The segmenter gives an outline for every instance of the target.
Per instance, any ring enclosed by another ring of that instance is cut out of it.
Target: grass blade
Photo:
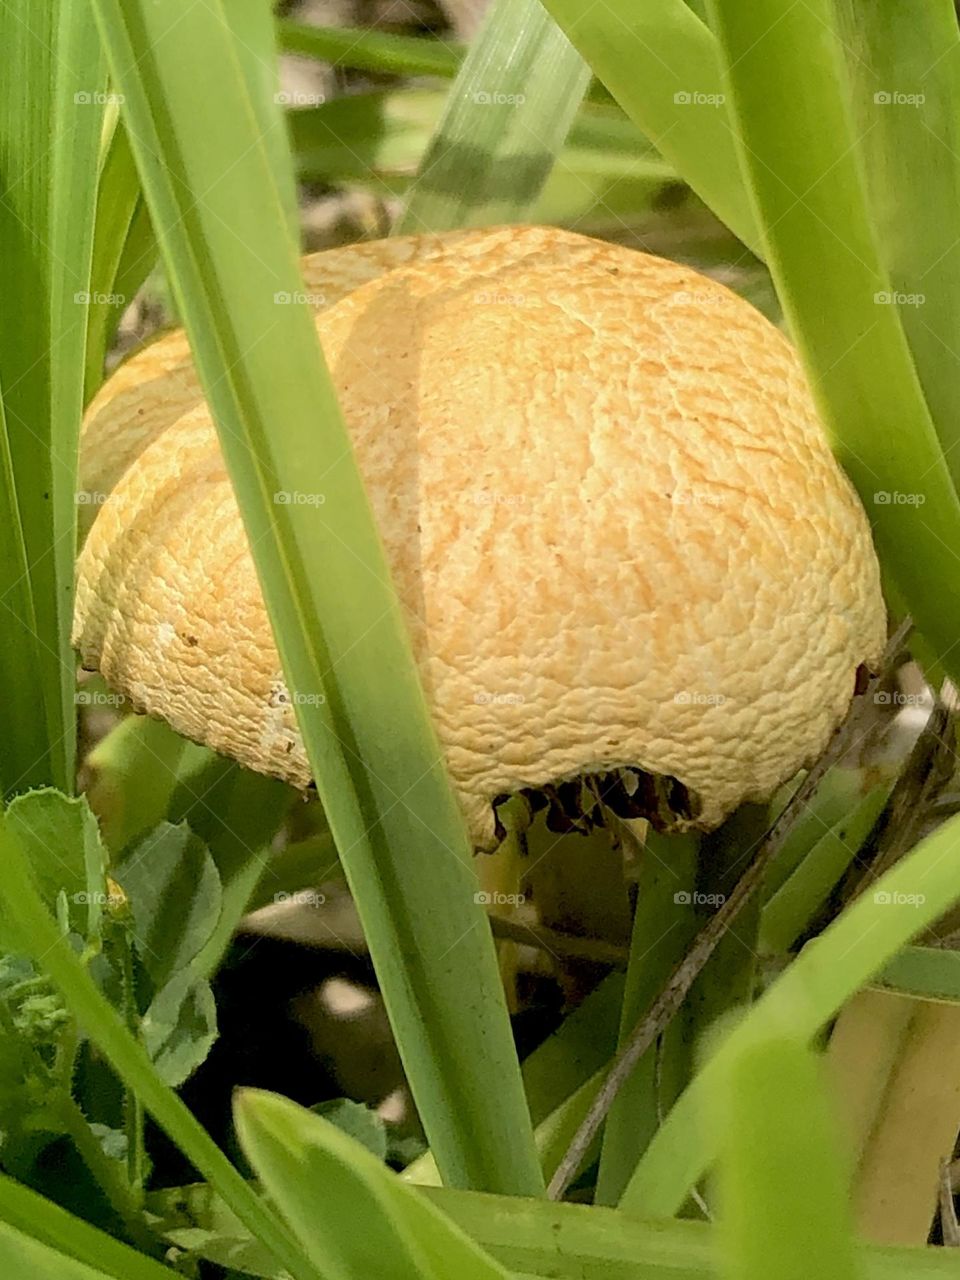
[[[495,0],[451,90],[445,112],[425,156],[398,230],[408,233],[520,221],[535,202],[563,144],[589,83],[589,68],[537,0]]]
[[[362,28],[342,28],[323,26],[308,26],[288,20],[280,20],[277,26],[279,46],[283,51],[316,58],[341,66],[383,74],[395,74],[403,76],[433,76],[452,78],[456,75],[464,55],[463,47],[435,38],[412,37]]]
[[[4,784],[25,786],[52,781],[64,789],[73,788],[75,663],[70,647],[76,517],[75,486],[77,443],[82,405],[83,371],[96,176],[106,75],[92,14],[85,0],[38,6],[29,0],[11,0],[0,8],[0,37],[6,73],[0,86],[0,117],[4,122],[0,159],[4,188],[0,214],[3,307],[0,311],[0,370],[7,431],[31,580],[38,640],[35,675],[30,684],[37,719],[45,720],[48,748],[37,755],[29,748],[8,764]]]
[[[804,1046],[790,1039],[772,1038],[744,1046],[730,1063],[727,1085],[716,1109],[722,1113],[721,1192],[721,1237],[724,1241],[722,1272],[734,1280],[803,1280],[812,1274],[819,1280],[857,1280],[863,1274],[855,1254],[852,1229],[847,1213],[848,1181],[835,1148],[836,1119],[828,1102],[819,1059]]]
[[[704,1108],[728,1064],[744,1044],[787,1027],[797,1038],[808,1040],[913,937],[941,916],[960,896],[960,819],[953,819],[929,837],[875,884],[873,893],[857,900],[770,986],[692,1082],[653,1139],[621,1199],[619,1207],[646,1217],[667,1217],[679,1211],[689,1191],[713,1161],[716,1144],[703,1127]]]
[[[0,636],[5,666],[5,711],[6,719],[3,748],[0,752],[0,790],[8,794],[19,785],[42,780],[48,749],[45,723],[37,708],[43,706],[43,680],[28,556],[23,534],[4,406],[0,395],[0,605]]]
[[[748,6],[716,0],[712,12],[729,74],[732,114],[739,134],[741,162],[759,211],[770,269],[822,415],[837,454],[870,511],[879,552],[923,635],[954,674],[960,671],[956,637],[960,632],[960,584],[955,565],[960,543],[960,505],[923,395],[897,310],[885,303],[891,295],[866,197],[844,85],[845,73],[830,0],[811,0],[785,11],[778,0],[759,0]]]
[[[706,1224],[687,1221],[643,1222],[604,1207],[497,1197],[437,1189],[428,1194],[446,1213],[517,1276],[549,1276],[564,1280],[714,1280],[720,1275],[720,1242],[717,1231]],[[857,1247],[857,1259],[869,1280],[936,1280],[955,1274],[956,1262],[948,1249]],[[804,1280],[820,1275],[809,1269],[799,1273]]]
[[[899,992],[923,999],[955,1003],[960,1003],[960,960],[955,950],[918,946],[909,946],[902,949],[875,979],[871,986],[894,992]]]
[[[156,259],[156,248],[151,236],[141,244],[144,219],[149,227],[135,164],[126,130],[117,119],[99,179],[90,290],[90,303],[85,366],[85,401],[89,402],[100,386],[103,377],[105,357],[123,311],[151,270]]]
[[[608,0],[602,5],[584,6],[581,0],[543,0],[545,6],[633,121],[698,194],[748,247],[759,252],[759,237],[748,194],[741,179],[721,81],[721,62],[715,36],[683,0]]]
[[[97,1229],[30,1189],[0,1174],[0,1219],[6,1226],[31,1237],[40,1243],[78,1262],[97,1269],[97,1274],[108,1276],[113,1280],[171,1280],[177,1273]],[[59,1269],[45,1274],[63,1274]]]
[[[444,1280],[454,1274],[461,1280],[507,1280],[507,1273],[415,1189],[406,1184],[357,1141],[326,1120],[274,1094],[246,1089],[239,1095],[235,1110],[237,1129],[245,1151],[274,1203],[280,1208],[326,1280],[356,1280],[380,1272],[388,1258],[391,1280]]]
[[[853,104],[865,165],[865,175],[891,286],[892,304],[899,312],[935,426],[956,484],[960,479],[960,429],[955,408],[960,396],[960,356],[956,345],[960,327],[960,245],[954,230],[960,223],[960,34],[953,0],[937,0],[907,9],[878,0],[838,0],[837,15],[854,91]]]
[[[534,1194],[542,1184],[490,932],[475,898],[476,880],[462,818],[453,798],[417,678],[405,626],[307,308],[274,305],[275,294],[301,291],[295,245],[284,214],[292,164],[279,176],[259,125],[274,110],[268,127],[282,137],[282,110],[239,60],[239,45],[273,56],[263,39],[261,0],[230,5],[177,0],[160,9],[148,0],[96,0],[114,75],[126,96],[125,116],[157,234],[219,431],[288,681],[319,789],[366,934],[412,1089],[442,1174],[453,1184]],[[273,496],[285,490],[324,493],[324,506],[279,505]]]
[[[757,950],[764,956],[787,952],[811,923],[844,872],[857,855],[885,805],[891,789],[890,784],[872,788],[859,805],[826,831],[810,850],[800,865],[764,906],[761,916]]]
[[[625,993],[621,1011],[618,1048],[624,1044],[682,958],[699,926],[692,907],[698,844],[696,836],[661,837],[649,832],[642,853]],[[600,1204],[615,1205],[659,1123],[658,1046],[654,1045],[641,1059],[613,1103],[605,1122],[595,1201]]]

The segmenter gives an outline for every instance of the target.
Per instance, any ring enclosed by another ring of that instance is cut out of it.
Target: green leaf
[[[644,843],[638,877],[637,899],[625,993],[621,1011],[618,1047],[629,1037],[679,963],[696,932],[698,921],[692,904],[696,875],[698,841],[696,836],[660,837],[651,832]],[[660,1106],[658,1045],[654,1045],[640,1060],[612,1105],[605,1122],[595,1201],[600,1204],[616,1204],[638,1160],[659,1124]]]
[[[772,862],[763,884],[764,899],[769,900],[785,883],[802,862],[827,829],[835,826],[860,805],[870,790],[876,776],[873,770],[838,766],[829,770],[819,785],[811,802],[798,817]],[[783,787],[771,808],[770,818],[772,822],[795,789],[795,783]],[[895,767],[885,774],[885,780],[892,781],[898,771]]]
[[[446,1180],[531,1194],[542,1184],[491,937],[475,898],[476,880],[463,820],[448,783],[418,679],[404,622],[307,307],[273,305],[276,293],[300,291],[296,246],[285,217],[293,165],[278,166],[275,140],[283,137],[281,108],[247,63],[254,53],[272,69],[274,52],[263,38],[263,0],[224,2],[96,0],[95,4],[156,232],[218,429],[279,648],[317,785],[360,915],[413,1093]],[[324,506],[275,503],[274,495],[285,490],[325,493]]]
[[[217,1036],[216,1004],[209,983],[188,969],[175,974],[154,997],[143,1016],[141,1028],[144,1044],[161,1078],[173,1088],[179,1087],[205,1060]]]
[[[156,260],[156,246],[151,233],[129,140],[122,122],[116,120],[99,178],[90,289],[90,301],[85,363],[85,402],[90,400],[102,381],[105,358],[123,312],[147,277]]]
[[[234,762],[182,738],[163,722],[144,716],[128,716],[100,741],[87,758],[96,775],[88,793],[112,850],[118,852],[166,818],[171,823],[185,822],[210,850],[223,889],[219,920],[193,965],[200,976],[210,976],[218,965],[263,875],[272,873],[272,855],[268,847],[296,793],[279,781],[246,771]],[[317,866],[329,865],[330,855]]]
[[[0,754],[0,790],[7,794],[23,785],[44,780],[40,767],[48,755],[48,740],[43,716],[37,712],[44,705],[43,674],[39,660],[37,627],[28,555],[21,518],[13,467],[12,444],[0,386],[0,598],[4,606],[0,611],[0,643],[3,647],[5,667],[5,718],[4,747]]]
[[[493,0],[447,99],[447,107],[422,163],[398,230],[409,233],[521,221],[538,198],[589,84],[589,68],[540,4],[540,0]]]
[[[794,872],[769,900],[762,910],[758,945],[760,952],[768,955],[787,952],[810,924],[843,874],[855,858],[884,808],[892,786],[885,784],[875,788],[847,815],[826,830]]]
[[[725,1090],[716,1102],[720,1132],[721,1237],[724,1242],[722,1272],[732,1280],[855,1280],[864,1274],[855,1255],[852,1226],[848,1210],[849,1180],[836,1147],[837,1123],[825,1090],[819,1058],[802,1044],[788,1038],[765,1038],[744,1046],[730,1059]]]
[[[184,756],[190,745],[163,721],[146,716],[131,715],[124,718],[106,734],[88,755],[87,763],[95,775],[88,792],[106,841],[113,853],[118,856],[136,837],[143,836],[166,817]]]
[[[873,885],[873,892],[860,897],[809,946],[763,995],[724,1040],[671,1111],[642,1158],[620,1202],[620,1208],[649,1217],[667,1217],[679,1211],[689,1191],[715,1159],[716,1144],[703,1125],[704,1108],[731,1060],[743,1045],[786,1028],[800,1040],[809,1040],[913,937],[940,917],[960,896],[960,821],[959,817],[944,824]]]
[[[8,1230],[31,1236],[41,1245],[58,1251],[57,1257],[42,1274],[44,1280],[65,1280],[69,1273],[60,1268],[66,1257],[93,1269],[98,1276],[110,1276],[113,1280],[170,1280],[176,1273],[95,1228],[28,1188],[0,1174],[0,1219]],[[27,1280],[26,1274],[12,1270],[9,1275],[16,1280]]]
[[[682,0],[605,0],[604,4],[585,8],[581,0],[544,0],[544,5],[630,117],[705,202],[747,246],[757,252],[760,241],[747,193],[740,176],[721,80],[721,64],[715,36]]]
[[[0,375],[7,435],[32,589],[34,618],[39,642],[33,655],[34,671],[22,693],[33,700],[35,725],[45,730],[46,742],[22,738],[20,714],[14,718],[17,736],[5,736],[0,759],[0,779],[5,790],[51,783],[70,791],[74,783],[74,660],[70,645],[76,517],[76,458],[83,392],[83,373],[98,155],[106,73],[91,9],[86,0],[37,5],[30,0],[11,0],[0,8],[0,37],[5,71],[0,88],[0,171],[5,196],[0,204],[0,253],[3,306],[0,310]],[[13,617],[4,650],[20,640],[19,630],[30,622],[18,607],[12,615],[0,610],[0,626]]]
[[[0,1222],[0,1265],[18,1280],[64,1280],[102,1280],[108,1273],[70,1258],[35,1240],[30,1236]]]
[[[564,1136],[573,1137],[570,1126],[581,1113],[585,1098],[589,1100],[591,1084],[595,1088],[600,1074],[615,1052],[617,1032],[624,991],[624,975],[614,972],[603,980],[561,1024],[558,1029],[538,1046],[522,1063],[522,1073],[532,1120],[536,1126],[535,1135],[541,1165],[546,1172],[555,1154],[559,1157]],[[441,1180],[432,1153],[427,1151],[409,1164],[401,1173],[403,1178],[419,1185],[440,1186]]]
[[[205,844],[184,824],[162,823],[135,846],[114,877],[125,893],[132,911],[136,944],[142,961],[156,989],[160,989],[194,960],[217,926],[222,907],[222,890],[216,866]]]
[[[382,1270],[385,1259],[389,1259],[391,1280],[446,1280],[453,1274],[460,1280],[505,1280],[507,1273],[413,1188],[404,1183],[358,1143],[331,1124],[276,1095],[248,1090],[239,1093],[235,1108],[238,1133],[246,1153],[268,1191],[327,1280],[364,1280]]]
[[[386,1161],[388,1149],[388,1137],[384,1121],[376,1112],[360,1103],[344,1098],[316,1104],[310,1110],[356,1141],[381,1162]]]
[[[896,955],[871,982],[870,986],[902,993],[919,999],[960,1003],[960,951],[920,946],[906,946]]]
[[[960,478],[960,426],[955,405],[960,397],[960,361],[955,352],[960,323],[960,247],[953,229],[960,223],[960,34],[953,0],[936,0],[906,8],[879,0],[840,0],[835,9],[853,91],[853,107],[871,206],[895,300],[928,405],[956,485]]]
[[[703,1223],[675,1220],[649,1223],[615,1210],[598,1206],[501,1197],[433,1188],[426,1193],[453,1220],[518,1277],[550,1276],[560,1280],[715,1280],[720,1273],[721,1253],[717,1230]],[[870,1280],[937,1280],[956,1274],[956,1262],[948,1250],[940,1248],[881,1248],[860,1245],[858,1255]],[[819,1275],[808,1269],[802,1280],[819,1280]]]
[[[677,1220],[648,1223],[609,1208],[518,1197],[505,1197],[428,1187],[423,1192],[518,1280],[551,1277],[555,1280],[716,1280],[719,1264],[719,1244],[716,1230],[700,1222]],[[151,1193],[148,1202],[165,1239],[185,1249],[196,1248],[198,1254],[245,1272],[279,1280],[278,1273],[206,1186],[201,1184]],[[941,1248],[884,1248],[861,1245],[857,1251],[869,1280],[943,1280],[956,1274],[956,1263],[949,1251]]]
[[[50,787],[17,796],[7,809],[7,821],[26,849],[34,878],[43,901],[52,909],[61,894],[67,905],[70,927],[90,939],[98,936],[103,909],[106,903],[106,853],[101,842],[97,822],[85,798],[70,798]]]
[[[837,454],[870,513],[878,551],[918,627],[952,674],[960,674],[960,658],[955,641],[960,628],[960,581],[955,571],[960,539],[960,504],[927,406],[897,308],[889,304],[891,290],[858,153],[858,137],[848,106],[849,86],[831,0],[809,0],[785,10],[779,0],[758,0],[746,6],[733,0],[713,0],[712,25],[721,43],[741,164],[758,210],[768,264],[815,398]]]
[[[203,1177],[207,1178],[232,1210],[295,1280],[322,1280],[271,1210],[261,1201],[174,1092],[160,1078],[145,1049],[125,1025],[117,1010],[106,1000],[39,897],[24,851],[5,815],[0,818],[0,855],[5,871],[0,880],[0,905],[15,927],[18,946],[49,976],[63,995],[66,1005],[93,1044],[102,1052],[126,1086],[140,1098],[145,1107]]]
[[[307,26],[288,20],[278,22],[279,46],[285,51],[328,61],[336,65],[384,74],[398,74],[404,76],[434,75],[453,79],[465,54],[463,48],[441,40],[405,36],[363,28]]]

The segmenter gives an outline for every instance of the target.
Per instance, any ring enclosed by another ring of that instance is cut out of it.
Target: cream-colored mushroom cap
[[[528,226],[356,245],[305,259],[305,289],[316,295],[317,325],[409,626],[422,680],[455,789],[478,848],[494,841],[494,801],[523,789],[571,796],[560,784],[587,777],[619,804],[677,826],[713,827],[742,800],[765,797],[821,751],[851,700],[857,668],[879,656],[886,630],[878,570],[865,513],[831,453],[795,355],[785,338],[744,300],[682,265],[556,230]],[[95,517],[79,559],[75,641],[83,660],[143,710],[254,769],[306,785],[311,779],[238,511],[182,334],[173,334],[126,362],[89,409],[83,435],[81,488]]]

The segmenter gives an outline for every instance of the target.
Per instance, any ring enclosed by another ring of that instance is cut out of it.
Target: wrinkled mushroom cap
[[[672,262],[549,228],[508,228],[358,245],[305,259],[306,290],[316,293],[318,328],[410,629],[419,669],[454,786],[478,848],[494,842],[494,801],[505,795],[623,769],[671,779],[672,825],[711,828],[743,800],[763,798],[821,751],[850,703],[858,666],[877,659],[885,638],[885,615],[868,524],[851,486],[833,458],[791,346],[756,310],[720,285]],[[256,770],[305,786],[311,778],[233,494],[182,335],[173,333],[125,363],[92,404],[84,428],[81,484],[95,518],[79,559],[75,641],[83,659],[142,710]]]

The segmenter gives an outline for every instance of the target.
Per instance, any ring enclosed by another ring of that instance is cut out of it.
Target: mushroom
[[[518,792],[548,798],[555,818],[575,821],[605,805],[669,829],[712,829],[742,801],[764,798],[820,753],[852,700],[858,668],[877,659],[885,639],[885,613],[868,521],[828,444],[794,352],[776,327],[725,287],[673,262],[551,228],[510,227],[354,245],[304,259],[305,292],[315,294],[316,322],[409,628],[420,674],[452,781],[477,849],[495,845],[498,802]],[[234,496],[183,335],[175,332],[130,359],[105,385],[87,413],[82,439],[81,482],[93,520],[79,558],[74,640],[83,661],[144,711],[251,768],[305,787],[312,779]]]

